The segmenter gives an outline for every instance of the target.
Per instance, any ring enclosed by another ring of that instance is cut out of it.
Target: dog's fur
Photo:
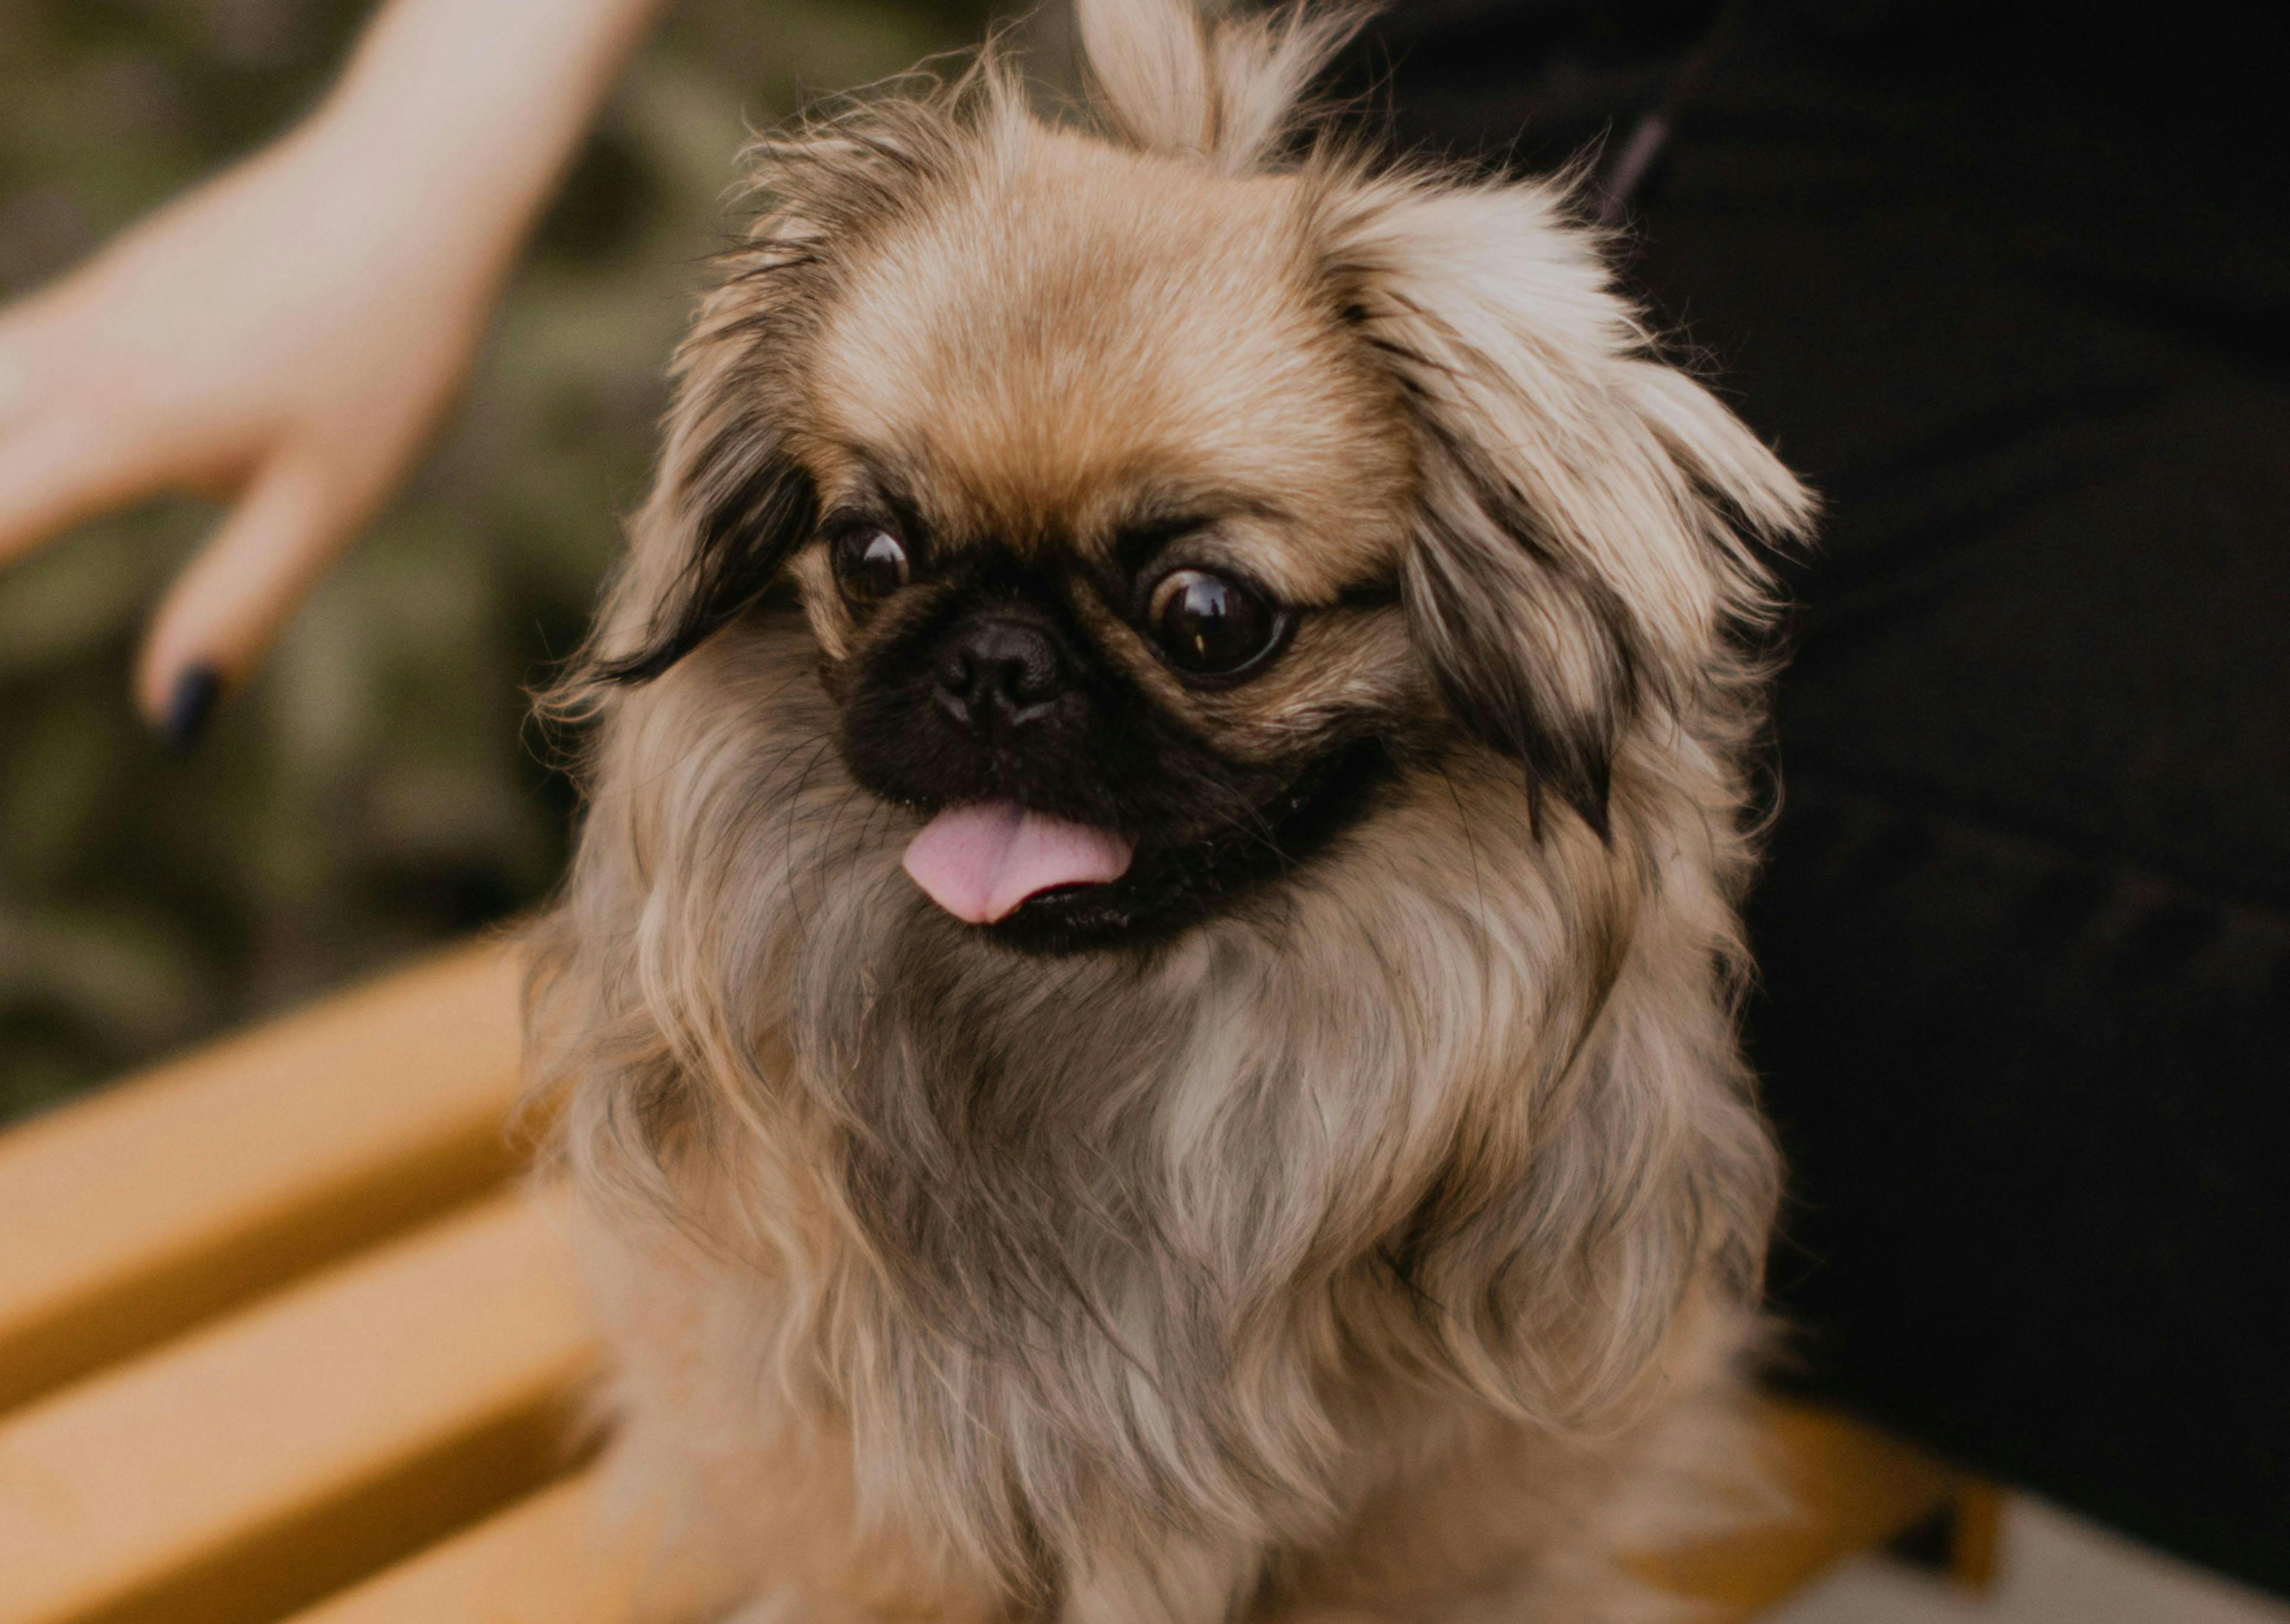
[[[684,347],[660,475],[587,654],[555,702],[591,717],[588,821],[566,900],[544,928],[531,1026],[618,1357],[615,1449],[633,1492],[673,1509],[659,1572],[664,1616],[1190,1624],[1246,1615],[1593,1620],[1636,1615],[1614,1551],[1716,1503],[1778,1176],[1735,1047],[1748,746],[1761,720],[1762,673],[1743,645],[1769,604],[1750,540],[1798,532],[1809,499],[1724,406],[1657,357],[1559,188],[1378,167],[1297,124],[1296,98],[1345,28],[1323,11],[1205,22],[1177,0],[1085,3],[1099,130],[1044,122],[992,49],[952,87],[871,98],[753,148],[761,214]],[[981,600],[1033,615],[1087,671],[1093,711],[1055,750],[993,765],[993,791],[1135,839],[1138,872],[1077,911],[1052,897],[999,927],[959,924],[899,872],[921,817],[969,780],[911,690],[917,649]],[[1248,681],[1185,682],[1140,635],[1134,575],[1173,549],[1238,572],[1294,612],[1287,643]],[[838,594],[823,537],[846,515],[890,515],[931,567],[869,613]]]

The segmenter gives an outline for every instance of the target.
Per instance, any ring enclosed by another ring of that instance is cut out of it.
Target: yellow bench
[[[485,944],[460,950],[235,1038],[0,1137],[0,1624],[620,1624],[627,1559],[601,1536],[567,1420],[597,1352],[546,1203],[519,1186],[503,1127],[518,1087],[515,967],[505,949]],[[1976,1578],[1993,1548],[1995,1495],[1984,1486],[1844,1417],[1777,1404],[1765,1418],[1766,1441],[1805,1513],[1793,1523],[1716,1547],[1650,1554],[1649,1571],[1736,1619],[1768,1608],[1838,1558],[1954,1510],[1959,1570]]]

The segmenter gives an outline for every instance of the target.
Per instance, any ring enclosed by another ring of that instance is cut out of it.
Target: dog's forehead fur
[[[989,148],[972,172],[887,228],[859,260],[827,324],[812,372],[829,501],[861,484],[867,465],[895,467],[927,521],[953,545],[1062,546],[1102,557],[1125,525],[1167,517],[1245,514],[1273,521],[1250,530],[1249,561],[1271,588],[1295,603],[1328,602],[1345,587],[1388,575],[1397,552],[1409,470],[1408,437],[1390,388],[1365,365],[1316,269],[1303,189],[1293,176],[1228,179],[1066,132],[1034,130],[1025,140]]]

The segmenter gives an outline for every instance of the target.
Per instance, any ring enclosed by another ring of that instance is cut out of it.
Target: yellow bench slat
[[[618,1547],[599,1514],[597,1484],[585,1474],[551,1487],[428,1553],[414,1557],[292,1620],[293,1624],[627,1624],[637,1564],[630,1540]]]
[[[64,1389],[0,1423],[0,1624],[216,1624],[277,1616],[460,1527],[543,1480],[565,1461],[567,1399],[593,1364],[584,1305],[548,1210],[518,1191],[495,1198],[329,1271],[153,1353]]]
[[[502,1125],[518,1089],[517,972],[507,948],[490,943],[458,951],[317,1004],[0,1136],[0,1411],[179,1332],[300,1273],[442,1211],[498,1182],[511,1168]]]
[[[1921,1452],[1841,1413],[1813,1407],[1775,1403],[1762,1406],[1758,1440],[1797,1513],[1787,1520],[1719,1539],[1651,1554],[1635,1563],[1639,1572],[1665,1588],[1712,1604],[1720,1619],[1750,1619],[1792,1596],[1843,1557],[1887,1542],[1949,1508],[1966,1484],[1962,1476]]]

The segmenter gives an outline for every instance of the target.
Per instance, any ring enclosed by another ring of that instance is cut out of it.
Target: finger
[[[42,418],[36,404],[27,404],[14,426],[0,426],[0,564],[6,564],[75,524],[154,493],[171,481],[172,470],[164,447],[148,435],[61,412]]]
[[[138,701],[148,719],[176,743],[188,744],[219,696],[235,687],[258,665],[286,621],[340,551],[364,516],[364,504],[314,463],[290,459],[264,468],[249,485],[240,503],[170,589],[145,644],[137,679]]]

